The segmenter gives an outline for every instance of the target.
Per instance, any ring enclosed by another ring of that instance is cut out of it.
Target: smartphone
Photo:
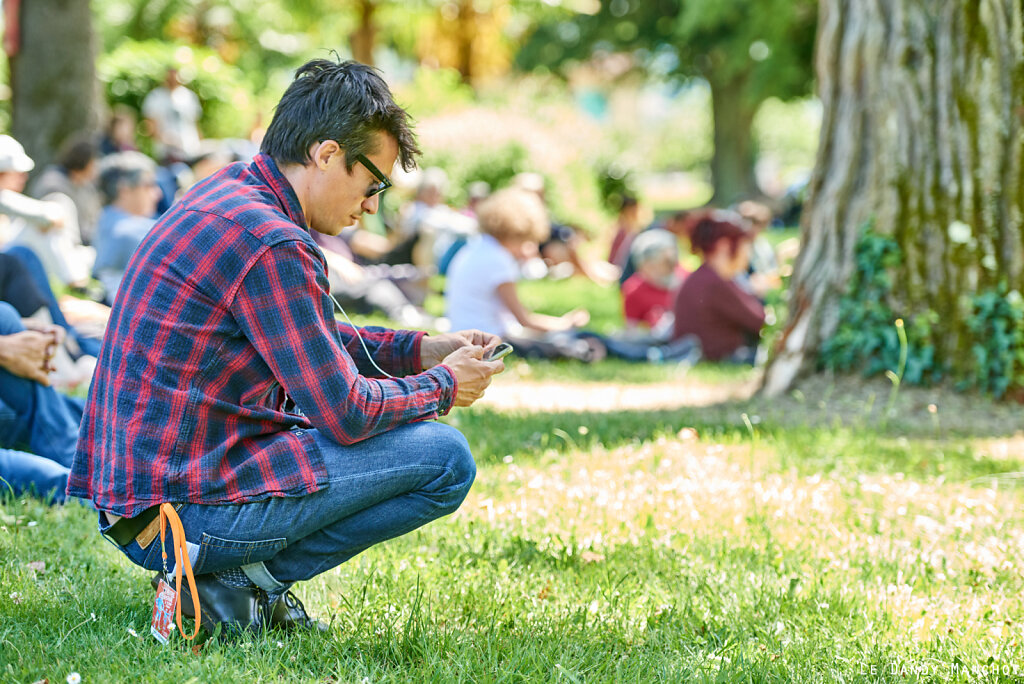
[[[513,351],[513,347],[511,344],[503,342],[498,345],[482,358],[485,361],[495,361],[503,358]]]

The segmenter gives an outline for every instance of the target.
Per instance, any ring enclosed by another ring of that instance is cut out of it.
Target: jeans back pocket
[[[287,538],[280,538],[251,541],[230,540],[203,533],[201,538],[200,547],[193,569],[195,574],[203,574],[237,568],[253,563],[269,560],[287,546]]]

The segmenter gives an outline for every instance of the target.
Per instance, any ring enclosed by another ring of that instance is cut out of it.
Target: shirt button
[[[304,431],[300,430],[295,430],[294,433],[295,435],[300,436],[304,435],[305,434]]]

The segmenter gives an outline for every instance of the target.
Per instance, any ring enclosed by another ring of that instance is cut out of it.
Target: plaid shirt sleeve
[[[354,443],[412,421],[434,418],[447,412],[454,401],[455,379],[446,367],[437,367],[415,375],[392,379],[365,378],[342,341],[327,291],[328,283],[321,257],[302,241],[292,240],[266,247],[260,252],[240,284],[232,303],[232,311],[241,329],[312,425],[343,445]],[[419,339],[414,335],[367,329],[364,335],[368,349],[382,353],[383,366],[397,370],[418,363]],[[417,349],[407,363],[396,358],[411,351]],[[353,334],[347,343],[359,345]]]
[[[420,342],[425,333],[421,331],[399,331],[370,326],[357,328],[349,324],[338,321],[338,330],[344,345],[362,375],[369,377],[384,377],[370,361],[370,356],[380,368],[392,375],[401,377],[421,372]]]

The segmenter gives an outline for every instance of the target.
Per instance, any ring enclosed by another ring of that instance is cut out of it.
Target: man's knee
[[[423,435],[433,452],[441,456],[452,476],[445,488],[447,494],[446,499],[450,502],[451,510],[457,509],[467,495],[476,475],[476,464],[465,436],[458,430],[448,425],[440,423],[424,423],[424,427],[429,426],[427,433]]]
[[[24,330],[20,317],[17,311],[13,306],[6,302],[0,302],[0,335],[6,335],[18,333]]]

